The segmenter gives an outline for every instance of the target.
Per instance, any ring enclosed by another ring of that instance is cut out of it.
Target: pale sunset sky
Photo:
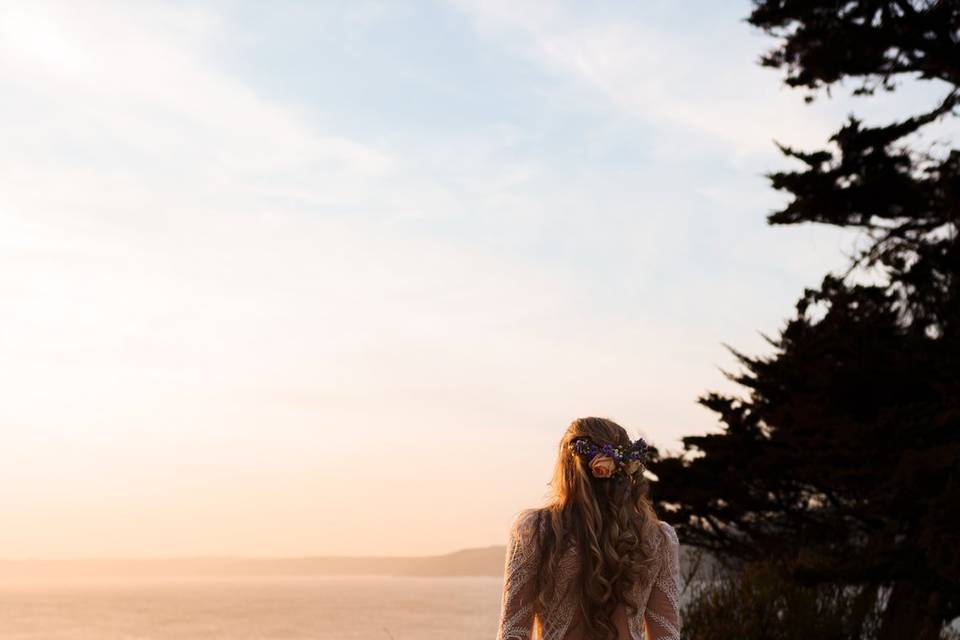
[[[708,389],[731,390],[720,369],[735,366],[723,342],[752,353],[767,350],[759,333],[776,333],[804,288],[845,263],[853,237],[817,227],[770,228],[763,218],[782,201],[761,174],[786,165],[772,142],[819,146],[851,107],[849,99],[805,103],[755,60],[772,42],[744,23],[749,2],[532,2],[477,0],[422,2],[85,2],[0,2],[0,385],[0,558],[201,555],[432,554],[504,542],[513,514],[543,501],[561,432],[578,415],[608,416],[667,451],[679,450],[681,436],[717,429],[715,417],[695,402]],[[908,99],[894,97],[870,112],[881,117]]]

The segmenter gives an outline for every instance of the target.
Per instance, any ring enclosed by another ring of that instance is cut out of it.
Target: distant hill
[[[95,577],[259,575],[268,576],[381,575],[406,576],[502,576],[505,557],[505,546],[466,549],[442,555],[417,557],[399,556],[364,557],[324,556],[277,558],[235,558],[231,557],[138,559],[134,558],[53,560],[35,559],[0,559],[0,578],[72,578]]]
[[[55,560],[31,559],[0,559],[0,579],[47,578],[165,577],[184,576],[315,576],[352,575],[423,576],[502,576],[506,549],[501,544],[487,547],[466,549],[442,555],[413,557],[405,556],[321,556],[278,558],[240,558],[226,557],[138,559],[134,558]],[[681,564],[685,568],[689,560],[686,549],[681,548]]]

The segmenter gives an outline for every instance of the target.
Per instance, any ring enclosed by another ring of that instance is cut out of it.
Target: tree
[[[728,376],[745,389],[742,397],[708,393],[698,401],[719,415],[720,433],[683,438],[684,453],[654,460],[655,498],[686,544],[710,550],[730,560],[781,559],[799,584],[858,586],[864,612],[880,596],[885,601],[879,639],[937,638],[943,623],[960,615],[960,202],[960,149],[933,146],[920,150],[917,133],[937,121],[953,117],[960,100],[960,0],[755,0],[749,23],[778,38],[778,46],[761,58],[761,64],[785,71],[787,85],[808,90],[808,101],[848,80],[857,82],[853,94],[875,100],[877,91],[896,91],[903,80],[932,84],[942,90],[942,99],[927,111],[900,121],[872,127],[852,116],[829,140],[826,148],[808,152],[781,146],[783,154],[802,163],[801,170],[768,173],[772,186],[793,196],[788,205],[768,217],[769,224],[820,223],[862,230],[866,242],[845,273],[827,275],[819,288],[804,292],[790,321],[771,342],[773,355],[756,357],[733,351],[742,369]]]

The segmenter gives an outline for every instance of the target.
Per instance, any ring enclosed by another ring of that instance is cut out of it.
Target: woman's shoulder
[[[676,531],[672,525],[659,519],[657,525],[660,534],[657,543],[656,555],[664,561],[676,562],[679,555],[679,540]]]
[[[665,521],[659,520],[658,525],[662,536],[665,541],[672,546],[679,546],[678,536],[674,527]]]
[[[511,537],[521,540],[529,540],[545,522],[544,508],[526,508],[517,513],[512,522],[510,528]]]
[[[676,538],[677,534],[672,525],[661,519],[651,511],[647,513],[642,513],[638,519],[641,534],[644,538],[652,540],[657,544],[664,539]]]
[[[645,521],[641,526],[641,535],[648,543],[651,552],[662,555],[664,551],[678,549],[679,543],[677,534],[673,526],[668,523],[657,518],[653,517]]]
[[[545,515],[546,509],[542,507],[527,508],[523,509],[516,514],[512,523],[512,528],[524,528],[533,526],[542,521]]]

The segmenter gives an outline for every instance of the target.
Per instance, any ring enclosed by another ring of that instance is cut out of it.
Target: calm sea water
[[[502,581],[499,577],[230,577],[204,578],[104,579],[95,582],[63,581],[0,582],[0,640],[267,640],[450,640],[489,640],[495,636]]]

